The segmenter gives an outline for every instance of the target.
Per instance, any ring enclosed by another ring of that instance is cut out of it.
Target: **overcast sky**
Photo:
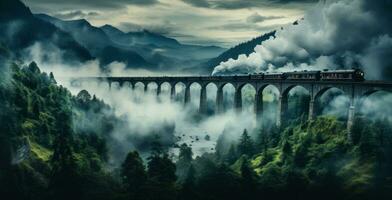
[[[106,24],[114,25],[124,31],[134,31],[145,29],[175,38],[184,43],[210,45],[216,45],[228,47],[239,43],[293,22],[301,18],[305,10],[314,5],[319,0],[21,0],[35,13],[45,13],[66,20],[85,18],[97,27]]]

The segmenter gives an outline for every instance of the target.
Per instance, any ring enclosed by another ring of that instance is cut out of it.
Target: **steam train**
[[[299,80],[303,81],[305,80],[320,81],[318,80],[325,81],[363,81],[365,80],[363,71],[359,69],[353,69],[349,70],[334,70],[328,71],[330,70],[318,71],[299,71],[280,73],[268,73],[250,74],[248,75],[250,79],[255,80]]]

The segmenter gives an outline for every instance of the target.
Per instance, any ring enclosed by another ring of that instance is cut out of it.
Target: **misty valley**
[[[392,1],[351,0],[324,1],[218,0],[195,0],[97,1],[1,0],[0,5],[0,199],[11,200],[205,200],[302,199],[388,200],[392,198],[392,41]]]

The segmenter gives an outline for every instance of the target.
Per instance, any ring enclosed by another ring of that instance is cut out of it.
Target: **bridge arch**
[[[191,82],[189,85],[189,101],[190,105],[191,105],[198,108],[200,107],[200,102],[202,86],[199,82]]]
[[[124,81],[122,85],[122,87],[131,88],[132,88],[132,83],[129,81]]]
[[[134,101],[137,102],[141,102],[141,101],[144,96],[144,92],[146,87],[145,83],[141,82],[142,81],[138,81],[134,83],[132,92]]]
[[[171,90],[173,86],[171,83],[164,81],[166,82],[163,82],[159,83],[158,88],[160,90],[159,93],[157,91],[157,95],[158,95],[160,100],[165,100],[163,101],[170,100],[171,96]]]
[[[356,105],[358,114],[361,116],[367,117],[371,116],[374,120],[375,118],[380,119],[388,119],[392,121],[392,116],[390,116],[390,113],[392,113],[392,107],[385,105],[392,105],[392,92],[391,92],[387,90],[381,90],[375,89],[377,90],[370,90],[364,93],[363,95],[359,100],[358,104]]]
[[[250,113],[254,114],[255,112],[255,105],[256,99],[255,101],[256,95],[256,88],[253,84],[249,83],[248,83],[240,86],[237,90],[238,93],[239,91],[241,96],[238,98],[242,98],[238,101],[240,101],[242,105],[241,106],[242,110],[248,113]]]
[[[138,81],[134,83],[134,90],[137,91],[141,92],[144,91],[144,90],[146,86],[144,82]]]
[[[173,96],[172,97],[174,101],[183,102],[185,102],[186,98],[186,91],[189,86],[185,83],[181,81],[177,81],[179,82],[175,82],[172,86],[172,95],[173,95],[173,90],[174,88],[174,96]]]
[[[153,82],[148,82],[147,85],[147,89],[148,93],[156,93],[158,89],[159,85],[157,82],[151,81]]]
[[[218,93],[220,93],[221,91],[222,98],[221,100],[217,100],[218,108],[220,107],[220,109],[218,109],[218,112],[225,112],[227,111],[235,108],[235,104],[236,90],[235,85],[229,82],[228,82],[221,85],[221,89],[220,91],[218,87]],[[217,97],[218,99],[220,94],[216,94],[219,96]]]
[[[110,84],[111,89],[120,90],[122,86],[123,83],[119,81],[115,81],[111,82],[111,86]]]
[[[206,91],[202,91],[201,100],[200,104],[201,112],[202,113],[208,114],[212,114],[218,112],[218,108],[219,106],[217,102],[218,100],[218,87],[216,83],[212,82],[207,82],[203,88],[201,88],[205,90]],[[205,97],[203,96],[202,95],[205,95]],[[205,94],[202,93],[205,92]]]
[[[370,89],[369,89],[365,91],[361,94],[361,98],[365,98],[370,96],[374,94],[374,93],[383,92],[388,93],[392,93],[392,90],[385,89],[379,88],[372,88]]]
[[[282,116],[282,120],[295,120],[299,118],[305,119],[309,118],[309,114],[311,97],[311,91],[305,86],[295,84],[297,85],[291,85],[284,90],[281,96],[282,96],[282,103],[288,104],[286,105],[282,105],[282,110],[283,114]]]
[[[234,90],[233,95],[235,96],[236,91],[236,85],[233,83],[229,81],[224,81],[226,82],[218,82],[213,84],[215,84],[217,88],[216,95],[216,102],[215,111],[218,113],[222,113],[230,109],[230,104],[226,104],[227,106],[226,108],[225,105],[227,98],[225,98],[225,94],[223,90],[225,88],[230,88],[230,86],[234,87]],[[235,98],[234,96],[233,99],[233,109],[235,106]]]
[[[340,120],[347,120],[349,116],[348,116],[350,105],[350,94],[345,91],[342,89],[337,87],[329,86],[330,87],[325,87],[318,91],[315,96],[314,99],[314,111],[313,115],[315,116],[324,115],[329,115],[337,117]]]
[[[259,86],[258,90],[256,92],[256,99],[255,103],[256,109],[255,107],[256,114],[258,118],[261,118],[261,122],[264,127],[269,127],[273,124],[279,125],[280,121],[277,109],[279,105],[278,103],[279,101],[280,91],[278,86],[274,84],[264,84]]]

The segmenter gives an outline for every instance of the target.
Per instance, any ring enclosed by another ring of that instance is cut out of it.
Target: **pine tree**
[[[230,147],[230,148],[226,156],[224,157],[226,157],[225,161],[229,164],[231,164],[235,162],[238,158],[238,155],[237,150],[234,144],[233,143]]]
[[[196,179],[195,175],[196,172],[192,164],[191,166],[190,166],[185,179],[182,185],[179,195],[179,199],[182,200],[189,200],[198,199],[198,195],[195,189],[196,185],[195,184],[195,179]]]
[[[49,75],[50,81],[52,84],[57,84],[57,83],[54,76],[52,72],[51,71]]]
[[[354,123],[353,126],[351,130],[351,139],[353,144],[356,145],[359,143],[361,136],[362,131],[364,127],[364,124],[366,124],[362,117],[357,117],[354,119]]]
[[[179,161],[187,163],[189,163],[192,161],[193,151],[192,153],[192,148],[188,147],[187,144],[183,144],[180,146]]]
[[[87,90],[81,90],[78,94],[76,98],[82,103],[86,103],[90,101],[92,97],[91,96]]]
[[[81,182],[80,176],[78,172],[79,168],[76,162],[76,158],[74,156],[72,146],[73,143],[71,123],[71,115],[70,111],[66,110],[62,110],[58,115],[57,122],[56,120],[58,129],[54,144],[54,151],[53,155],[51,159],[52,166],[52,173],[49,185],[49,188],[54,199],[62,199],[66,200],[71,199],[79,199],[82,197]]]
[[[157,138],[152,142],[151,153],[148,163],[148,168],[147,172],[148,178],[148,184],[147,186],[149,190],[149,197],[146,199],[157,200],[169,200],[176,199],[176,192],[175,183],[177,178],[175,173],[176,171],[176,166],[169,157],[167,153],[163,151],[162,146]]]
[[[254,152],[254,146],[253,142],[251,138],[248,134],[247,130],[245,129],[241,137],[240,142],[238,146],[239,153],[242,155],[245,155],[252,156]]]
[[[151,152],[151,157],[158,157],[165,153],[162,145],[160,141],[160,137],[157,135],[155,135],[151,143],[151,148],[150,146]]]
[[[241,168],[241,175],[242,185],[241,183],[242,189],[242,194],[244,195],[244,199],[255,199],[256,195],[255,193],[257,188],[257,176],[253,169],[251,167],[248,158],[245,157],[242,163]]]
[[[122,165],[121,172],[123,182],[126,186],[131,199],[141,199],[143,193],[142,189],[146,183],[147,179],[147,176],[143,162],[139,155],[139,153],[135,151],[131,152],[129,152],[125,160]]]
[[[180,147],[179,157],[177,163],[176,162],[177,169],[176,174],[179,178],[179,180],[180,182],[184,180],[186,177],[185,177],[188,173],[188,171],[191,165],[193,153],[192,150],[192,148],[187,146],[186,144],[182,144]]]
[[[376,143],[377,143],[374,133],[370,126],[366,126],[365,129],[363,129],[359,143],[359,148],[362,158],[370,158],[374,156],[376,156],[377,151],[377,147],[378,147]]]

